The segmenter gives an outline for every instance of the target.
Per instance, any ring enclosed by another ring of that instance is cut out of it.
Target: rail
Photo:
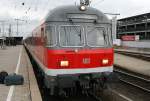
[[[120,69],[116,69],[113,71],[119,74],[119,80],[123,82],[138,88],[147,92],[150,93],[150,78],[148,77],[143,77],[145,76],[141,77],[141,75],[135,74],[134,73],[130,73],[127,71],[125,71]]]
[[[142,52],[138,51],[140,52],[131,51],[127,51],[117,50],[115,48],[115,52],[121,54],[134,57],[142,59],[148,61],[150,61],[150,52]]]

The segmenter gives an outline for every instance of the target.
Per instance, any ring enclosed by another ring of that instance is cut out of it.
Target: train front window
[[[76,47],[77,46],[78,47],[79,45],[79,47],[82,46],[83,46],[83,34],[82,27],[81,26],[69,25],[67,26],[61,26],[60,29],[60,45],[65,47],[72,46]]]
[[[95,47],[100,47],[105,45],[106,41],[106,34],[104,28],[100,27],[96,27],[90,26],[91,27],[87,27],[87,42],[88,46]]]

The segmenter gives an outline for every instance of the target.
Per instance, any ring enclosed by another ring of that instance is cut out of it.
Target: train
[[[25,39],[24,44],[26,48],[29,52],[38,65],[37,69],[41,71],[43,77],[43,81],[46,88],[50,90],[50,94],[53,95],[62,89],[67,88],[79,88],[84,87],[91,88],[94,83],[96,84],[100,82],[104,82],[104,76],[106,80],[107,78],[103,75],[108,75],[113,72],[114,52],[112,44],[112,23],[110,19],[108,19],[106,15],[97,9],[84,5],[73,6],[64,6],[58,7],[50,11],[40,25],[34,29],[32,33]]]

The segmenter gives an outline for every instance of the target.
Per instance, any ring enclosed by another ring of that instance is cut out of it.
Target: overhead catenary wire
[[[66,0],[59,0],[57,4],[57,1],[47,0],[12,0],[9,2],[10,4],[13,8],[14,9],[10,9],[14,12],[11,14],[14,14],[13,18],[16,18],[24,20],[28,20],[29,23],[29,20],[42,19],[43,16],[46,15],[46,14],[50,8],[51,9],[55,7],[51,4],[64,5]],[[70,1],[66,4],[72,3],[72,5],[74,1],[76,1],[79,2],[80,0],[73,0],[73,1]],[[90,0],[90,2],[92,2],[95,0]],[[42,15],[39,13],[42,12]],[[12,23],[16,23],[14,22],[13,22]],[[11,24],[13,25],[15,24]]]
[[[33,0],[30,1],[31,0],[18,0],[20,1],[16,0],[8,0],[11,1],[6,3],[11,6],[8,7],[13,9],[10,9],[11,13],[12,16],[13,14],[13,17],[9,18],[10,22],[7,22],[7,23],[5,21],[5,28],[5,30],[8,26],[10,24],[13,25],[12,27],[17,27],[16,24],[13,19],[16,18],[24,20],[29,20],[27,19],[31,17],[30,16],[36,16],[34,14],[30,15],[29,15],[30,13],[29,12],[35,8],[36,8],[39,0],[34,0],[36,2],[33,2]],[[0,28],[0,29],[4,29],[4,28]],[[42,0],[41,0],[42,2],[44,1]],[[3,18],[2,20],[4,20]],[[9,23],[9,24],[6,24],[8,23]],[[19,23],[18,25],[20,25]]]
[[[105,1],[106,0],[92,0],[90,1],[92,6],[96,6]],[[94,1],[98,1],[96,2],[94,4]]]
[[[38,9],[39,0],[36,0],[35,3],[35,11],[39,10]]]

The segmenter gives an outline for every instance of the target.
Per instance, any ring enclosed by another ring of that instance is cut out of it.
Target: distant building
[[[150,13],[146,13],[144,14],[138,15],[125,18],[119,19],[117,22],[117,39],[121,39],[122,40],[121,45],[124,46],[134,47],[145,48],[150,48]]]
[[[121,19],[118,20],[117,25],[117,38],[120,39],[123,37],[121,36],[130,36],[134,35],[135,36],[139,36],[139,40],[150,40],[150,13],[145,13],[147,14],[143,14],[129,17]]]

